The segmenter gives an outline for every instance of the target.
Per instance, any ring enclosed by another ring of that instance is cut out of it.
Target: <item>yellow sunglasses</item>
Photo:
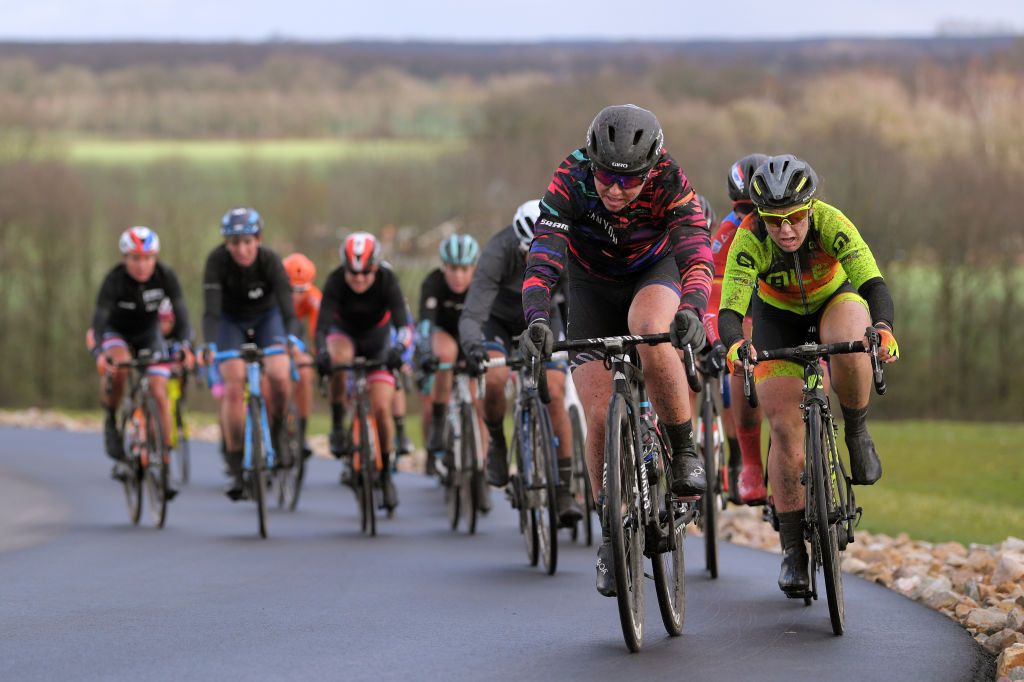
[[[758,214],[765,222],[769,227],[780,228],[787,223],[792,225],[800,222],[808,216],[811,210],[810,202],[785,214],[779,214],[766,212],[758,208]]]

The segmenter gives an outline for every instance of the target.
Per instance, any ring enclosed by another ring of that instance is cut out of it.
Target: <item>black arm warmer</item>
[[[864,298],[869,307],[872,323],[885,322],[892,330],[894,326],[894,306],[890,291],[881,277],[875,277],[862,284],[858,291],[859,295]]]
[[[743,339],[743,332],[742,325],[743,317],[738,313],[730,309],[720,309],[718,317],[718,330],[719,336],[723,344],[729,349],[735,342]]]

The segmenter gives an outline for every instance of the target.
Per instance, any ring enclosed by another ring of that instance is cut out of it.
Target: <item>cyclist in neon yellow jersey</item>
[[[861,338],[872,324],[881,336],[880,358],[891,363],[900,355],[893,333],[894,308],[892,298],[871,251],[852,222],[838,209],[814,197],[819,179],[809,164],[789,154],[771,158],[756,169],[750,180],[750,197],[757,209],[743,220],[730,247],[724,276],[718,330],[734,368],[742,368],[737,352],[742,342],[742,320],[749,304],[753,321],[753,347],[767,350],[812,342],[831,343]],[[779,523],[784,552],[779,587],[787,593],[802,593],[809,587],[808,558],[803,540],[804,492],[800,480],[804,459],[804,428],[800,408],[803,380],[802,367],[791,361],[760,362],[754,371],[762,406],[771,426],[769,476]],[[869,358],[863,354],[835,356],[830,363],[830,376],[842,410],[854,484],[871,485],[881,477],[881,463],[865,424],[872,378]]]

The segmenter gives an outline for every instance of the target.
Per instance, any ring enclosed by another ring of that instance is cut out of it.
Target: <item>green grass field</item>
[[[905,531],[912,538],[937,542],[953,540],[968,544],[972,542],[989,544],[1002,541],[1008,536],[1024,537],[1024,425],[962,423],[933,421],[903,421],[887,422],[876,420],[869,425],[883,460],[884,474],[882,480],[874,486],[855,488],[857,503],[865,508],[860,529],[894,535]],[[310,423],[310,433],[325,433],[329,427],[329,417],[315,414]],[[419,416],[410,416],[408,433],[418,445],[422,445]],[[96,411],[68,411],[75,416],[100,416]],[[198,422],[213,422],[213,415],[195,415]]]
[[[68,141],[64,148],[70,161],[77,164],[116,165],[137,165],[175,159],[204,165],[235,164],[246,161],[288,164],[302,163],[319,164],[356,159],[363,159],[383,162],[401,160],[429,160],[446,153],[457,152],[463,148],[463,143],[457,140],[429,139],[340,139],[222,140],[127,140],[82,138]]]

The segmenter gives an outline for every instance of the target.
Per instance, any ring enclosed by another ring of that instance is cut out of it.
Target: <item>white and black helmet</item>
[[[517,208],[513,221],[513,228],[522,249],[528,249],[534,237],[534,227],[541,213],[540,200],[531,200],[524,203]]]
[[[663,131],[656,117],[652,112],[632,104],[608,106],[596,115],[587,132],[586,149],[591,161],[609,172],[626,175],[641,175],[657,163],[664,140]]]

